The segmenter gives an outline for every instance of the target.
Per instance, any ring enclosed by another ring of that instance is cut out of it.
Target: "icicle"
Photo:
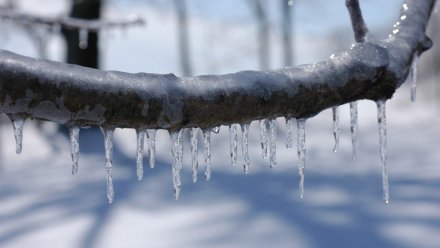
[[[204,151],[205,169],[205,177],[206,181],[209,181],[211,177],[211,164],[210,166],[211,155],[210,147],[211,131],[213,130],[209,129],[203,131],[204,139]]]
[[[263,119],[259,121],[260,131],[260,138],[262,150],[262,155],[263,159],[266,159],[267,157],[267,119]]]
[[[339,145],[340,132],[339,121],[339,107],[332,107],[333,117],[333,133],[335,141],[335,143],[333,151],[336,152],[337,152]]]
[[[192,174],[193,182],[196,183],[197,181],[198,163],[198,139],[197,141],[198,128],[191,128],[190,132],[191,140],[191,152],[192,162],[192,166],[193,176]]]
[[[73,175],[77,174],[78,170],[79,154],[79,136],[80,128],[77,126],[71,126],[73,127],[69,127],[70,141],[70,146],[72,162],[72,175]]]
[[[270,168],[273,168],[275,165],[276,167],[276,119],[272,119],[269,121],[270,137]]]
[[[231,164],[234,166],[236,166],[237,156],[237,124],[232,124],[230,125],[229,126],[230,144],[230,148]]]
[[[249,168],[251,165],[250,166],[250,161],[248,149],[248,141],[249,125],[251,124],[247,123],[246,123],[241,126],[242,134],[242,149],[243,159],[244,165],[243,163],[244,169],[244,173],[247,174],[248,174]]]
[[[386,204],[390,203],[389,202],[389,183],[388,179],[387,156],[387,141],[386,118],[386,111],[385,100],[380,100],[376,102],[378,111],[378,120],[379,134],[380,154],[382,165],[382,171],[383,193],[383,198]]]
[[[22,150],[23,131],[24,121],[25,123],[25,118],[14,116],[8,115],[13,125],[14,133],[16,144],[16,154],[21,154]]]
[[[352,142],[352,159],[355,160],[357,155],[357,146],[358,126],[358,102],[356,101],[350,103],[350,113],[351,121],[350,125]]]
[[[411,101],[414,102],[416,101],[416,96],[417,78],[417,69],[419,57],[419,55],[415,55],[411,66],[411,72],[410,70],[411,80]]]
[[[106,166],[107,180],[107,195],[108,201],[111,205],[114,199],[114,192],[112,178],[112,160],[113,146],[112,139],[114,131],[114,129],[108,129],[101,127],[101,129],[104,135],[105,149]]]
[[[182,138],[183,129],[179,131],[178,132],[174,131],[170,133],[171,143],[171,150],[173,158],[172,169],[173,184],[176,201],[179,197],[182,183],[181,182],[181,174],[183,153]]]
[[[306,119],[298,119],[297,122],[297,149],[298,157],[299,163],[298,161],[299,169],[299,174],[300,180],[299,185],[300,193],[300,197],[303,198],[304,192],[304,175],[305,169],[306,151],[305,130],[305,125]]]
[[[293,144],[292,137],[292,123],[294,119],[295,118],[290,117],[288,118],[286,118],[286,148],[288,149],[292,148]]]
[[[213,128],[212,127],[212,132],[216,133],[217,135],[220,131],[220,126],[218,126]]]
[[[146,133],[145,130],[141,129],[137,129],[136,131],[137,137],[137,153],[136,168],[136,172],[138,180],[142,180],[144,171],[143,172],[143,167],[144,139]]]
[[[88,39],[89,31],[86,29],[80,29],[79,32],[79,48],[82,49],[87,49],[88,45]]]
[[[154,168],[155,166],[155,144],[156,130],[154,129],[147,129],[146,132],[147,136],[148,150],[149,162],[150,168]]]

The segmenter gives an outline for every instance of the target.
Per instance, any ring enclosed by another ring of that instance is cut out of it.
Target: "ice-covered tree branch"
[[[398,23],[389,38],[380,41],[368,40],[354,45],[344,53],[335,56],[326,61],[303,66],[267,71],[245,71],[223,75],[207,75],[179,78],[172,74],[163,75],[142,73],[132,74],[121,72],[96,70],[83,67],[22,56],[6,51],[0,51],[0,112],[48,120],[68,125],[99,125],[112,127],[151,128],[177,129],[194,126],[207,128],[223,124],[246,123],[256,119],[290,116],[298,118],[305,118],[313,116],[327,108],[362,99],[388,99],[406,79],[413,57],[430,48],[432,44],[431,40],[424,34],[435,0],[405,0]],[[362,16],[352,15],[354,26],[363,24]],[[367,30],[365,25],[359,29],[355,27],[356,35],[362,37]],[[360,13],[355,6],[351,13]]]
[[[103,29],[114,28],[123,28],[131,26],[141,25],[145,25],[145,21],[143,18],[136,16],[131,16],[128,18],[120,20],[105,20],[99,19],[93,20],[81,19],[62,16],[60,17],[45,17],[28,14],[21,13],[9,10],[0,10],[0,19],[4,20],[8,20],[13,22],[28,25],[33,25],[37,24],[44,25],[52,27],[59,29],[64,28],[62,29],[85,30],[95,32]]]

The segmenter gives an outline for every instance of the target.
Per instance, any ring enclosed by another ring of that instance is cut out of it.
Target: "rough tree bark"
[[[399,23],[391,36],[384,40],[369,39],[355,45],[345,52],[326,61],[304,66],[268,71],[245,71],[223,75],[207,75],[180,78],[170,74],[165,75],[141,73],[133,74],[121,72],[97,70],[73,65],[31,58],[0,50],[0,112],[47,120],[69,125],[98,125],[110,127],[178,129],[195,126],[205,128],[234,123],[247,123],[256,119],[290,116],[298,118],[306,118],[314,116],[324,109],[357,100],[364,99],[378,100],[390,98],[407,77],[413,57],[420,54],[431,47],[432,41],[424,34],[435,0],[405,0],[402,8]],[[361,18],[352,18],[355,30],[364,24]],[[361,15],[359,9],[351,8],[351,16]]]

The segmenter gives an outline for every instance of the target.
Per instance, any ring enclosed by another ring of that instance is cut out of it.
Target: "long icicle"
[[[79,126],[71,126],[73,127],[69,127],[70,142],[70,146],[72,162],[72,175],[73,175],[77,174],[78,170],[79,156],[79,134],[80,130]]]
[[[155,166],[155,156],[156,130],[154,129],[147,129],[146,132],[147,136],[148,150],[149,162],[150,168],[154,168]]]
[[[230,124],[229,126],[230,144],[230,148],[231,164],[234,166],[236,166],[237,156],[238,142],[237,141],[237,124]]]
[[[190,132],[191,146],[191,150],[192,166],[192,170],[193,174],[192,175],[193,183],[196,183],[197,181],[198,167],[198,141],[197,136],[198,132],[198,128],[191,128]]]
[[[143,170],[144,144],[144,138],[146,134],[146,131],[142,129],[138,129],[136,130],[137,140],[137,151],[136,168],[136,172],[138,180],[142,180],[144,172]]]
[[[171,146],[171,150],[173,158],[172,167],[172,175],[174,191],[175,196],[176,200],[179,198],[182,183],[181,182],[181,176],[182,162],[181,157],[182,159],[183,148],[181,140],[182,140],[182,136],[183,130],[178,130],[180,131],[174,131],[170,132]]]
[[[247,174],[248,174],[250,166],[251,166],[250,161],[248,149],[248,136],[250,123],[246,123],[241,125],[242,135],[242,147],[243,161],[244,173]]]
[[[354,101],[349,104],[350,106],[350,116],[351,120],[350,125],[351,134],[352,146],[352,159],[355,160],[357,155],[357,146],[358,126],[358,101]]]
[[[382,164],[382,172],[383,194],[383,198],[386,204],[390,203],[389,202],[389,182],[388,178],[387,157],[387,140],[386,117],[386,111],[385,100],[380,100],[376,102],[377,106],[378,120],[379,138],[380,150],[380,156]]]
[[[336,153],[339,147],[340,132],[339,121],[339,107],[335,106],[336,107],[332,107],[333,119],[333,133],[335,141],[335,143],[333,151]]]
[[[107,196],[109,204],[113,203],[114,197],[114,193],[112,177],[112,164],[113,146],[112,139],[114,131],[114,129],[112,128],[105,128],[101,127],[101,129],[104,135],[105,152],[106,164],[107,185]]]
[[[304,194],[304,179],[305,173],[306,151],[305,130],[305,125],[306,119],[298,119],[297,122],[297,147],[298,159],[299,175],[300,179],[299,186],[300,194],[300,198],[303,198]]]
[[[290,117],[286,117],[286,148],[288,149],[292,148],[293,144],[292,133],[292,125],[294,118]]]
[[[276,119],[272,119],[269,121],[270,139],[270,168],[274,168],[276,165]]]
[[[204,139],[204,151],[205,169],[205,180],[208,181],[210,180],[211,176],[211,152],[210,148],[211,142],[211,129],[208,129],[203,131]]]
[[[263,159],[266,159],[267,157],[267,124],[268,120],[267,119],[263,119],[259,121],[260,134],[260,138],[262,150],[262,155]]]
[[[9,115],[8,116],[11,121],[13,126],[15,139],[16,143],[16,154],[21,154],[22,150],[23,131],[24,121],[25,123],[25,118],[19,116]]]
[[[416,101],[416,97],[417,79],[417,68],[419,59],[419,55],[415,55],[412,63],[410,72],[411,78],[411,101],[414,102]]]

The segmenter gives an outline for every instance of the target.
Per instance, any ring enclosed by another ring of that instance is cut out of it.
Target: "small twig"
[[[365,41],[368,37],[369,35],[369,31],[366,24],[363,19],[362,12],[359,5],[359,1],[357,0],[346,0],[346,6],[349,12],[353,29],[353,30],[355,34],[355,38],[356,42],[361,42]]]
[[[99,19],[93,20],[88,20],[75,18],[65,17],[42,17],[10,11],[0,10],[0,20],[8,20],[19,23],[28,24],[37,24],[66,29],[77,30],[86,30],[94,32],[107,28],[113,28],[118,27],[123,28],[129,26],[133,26],[137,25],[142,26],[146,23],[144,19],[140,17],[136,16],[131,17],[125,20],[112,21]]]

